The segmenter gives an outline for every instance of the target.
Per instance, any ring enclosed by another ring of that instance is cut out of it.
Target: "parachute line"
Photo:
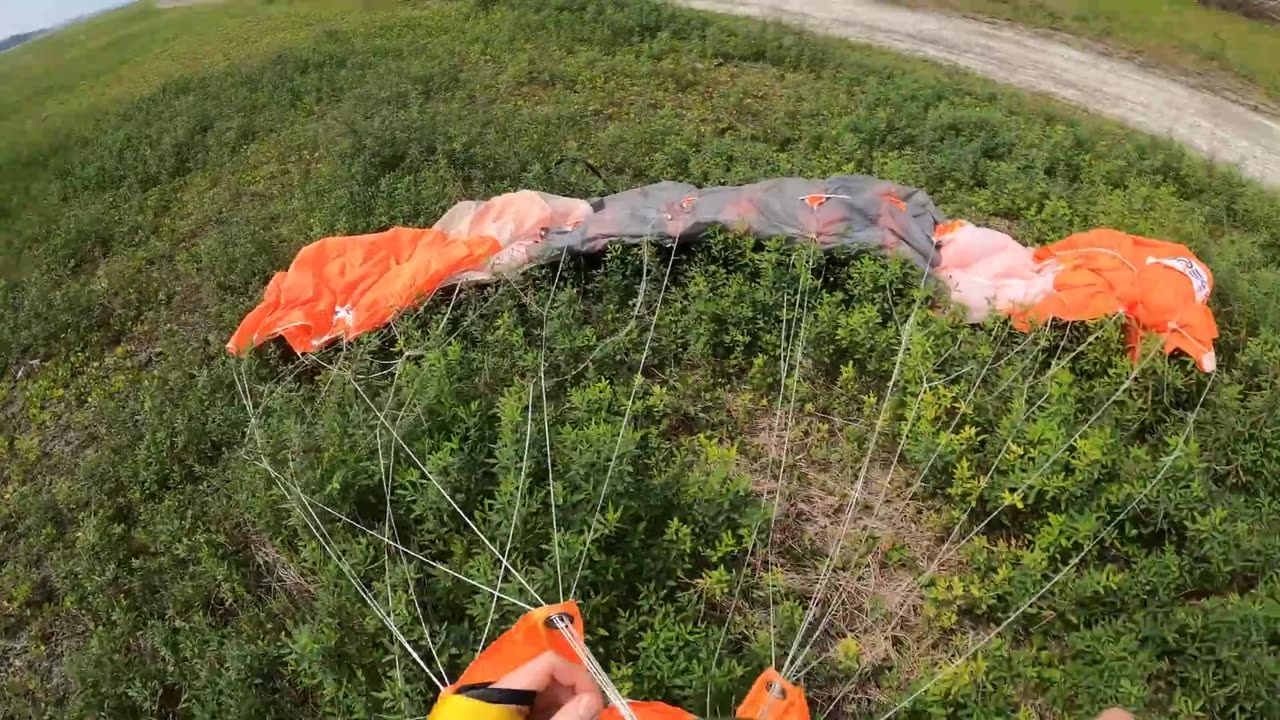
[[[404,636],[394,621],[384,613],[376,600],[355,574],[350,566],[332,544],[332,539],[317,516],[306,506],[306,498],[294,483],[293,488],[303,500],[302,504],[287,490],[288,480],[264,462],[260,465],[271,474],[279,489],[291,500],[309,529],[326,552],[337,564],[348,580],[396,639],[409,653],[422,670],[441,690],[444,686],[440,679],[435,676]],[[236,377],[236,385],[249,416],[251,430],[261,454],[261,438],[258,430],[257,415],[252,402],[247,377],[241,371]]]
[[[509,559],[521,508],[526,484],[530,443],[531,445],[534,384],[529,382],[524,447],[514,506],[504,550],[504,557]],[[494,595],[491,599],[490,607],[483,632],[476,651],[477,655],[485,648],[496,610],[498,597]],[[496,586],[501,588],[505,571],[505,563],[499,570]]]
[[[766,537],[766,558],[771,577],[774,569],[772,545],[785,481],[785,470],[788,458],[792,429],[794,425],[794,412],[800,371],[802,364],[807,319],[810,311],[809,294],[810,287],[806,287],[804,282],[811,273],[812,255],[801,278],[801,287],[797,294],[796,307],[792,323],[792,338],[796,337],[795,315],[799,313],[803,296],[804,312],[800,317],[798,338],[795,342],[795,356],[789,360],[784,354],[778,400],[778,410],[780,416],[782,399],[785,391],[787,370],[790,365],[792,377],[791,393],[789,398],[786,423],[783,430],[783,450],[780,460],[768,535]],[[776,614],[772,584],[766,581],[769,609],[771,667],[776,667]],[[775,417],[771,444],[776,441],[779,415]],[[773,456],[771,452],[767,470],[772,477]]]
[[[519,572],[509,564],[506,558],[501,555],[493,544],[476,525],[470,517],[458,504],[407,444],[355,379],[348,374],[347,376],[356,391],[377,416],[382,425],[388,429],[395,440],[424,475],[440,493],[455,512],[500,562],[530,593],[541,604],[546,604]],[[334,372],[338,372],[331,367]]]
[[[1199,412],[1216,376],[1215,371],[1209,373],[1209,378],[1194,409],[1190,414],[1174,449],[1166,458],[1159,471],[1137,496],[1100,532],[1095,535],[1090,541],[1069,563],[998,626],[968,648],[964,653],[938,672],[928,681],[880,717],[879,720],[887,720],[935,685],[944,676],[966,661],[1010,625],[1078,565],[1080,561],[1128,515],[1154,488],[1163,478],[1175,459],[1182,454]]]
[[[550,430],[549,409],[546,390],[547,385],[546,376],[547,325],[550,308],[555,295],[567,255],[566,251],[562,253],[547,301],[542,313],[542,327],[539,360],[539,381],[541,394],[544,436],[546,454],[550,513],[552,524],[552,546],[556,572],[558,595],[560,602],[565,602],[565,597],[560,548],[560,533],[558,525]]]
[[[407,561],[403,552],[398,552],[397,556],[414,609],[428,647],[435,661],[440,674],[446,685],[450,684],[449,678],[427,625]],[[401,543],[397,524],[391,521],[391,489],[394,479],[395,446],[389,441],[388,455],[384,483],[384,491],[387,504],[387,514],[384,531],[390,537],[394,539],[397,544]],[[396,373],[393,378],[392,388],[398,383],[403,363],[408,357],[407,353],[395,361]],[[382,445],[381,428],[378,428],[377,439],[380,462],[382,457]],[[397,424],[402,423],[407,411],[402,408],[398,413]],[[399,334],[393,320],[390,326],[398,338]],[[384,410],[389,408],[393,396],[389,395]],[[388,577],[388,588],[391,583]]]
[[[862,534],[863,542],[869,536],[871,527],[878,518],[899,463],[903,449],[919,414],[919,407],[928,388],[947,381],[932,382],[925,380],[911,407],[906,426],[903,431],[875,504],[871,518]],[[983,368],[976,376],[974,382],[947,430],[948,436],[953,432],[975,396],[986,374],[991,368],[999,347],[1007,335],[1010,326],[1006,324],[992,349],[991,354]],[[822,636],[822,631],[834,615],[837,605],[827,609],[823,620],[796,658],[793,667],[798,667],[803,660]],[[942,450],[940,443],[931,458],[917,475],[917,488]],[[795,680],[804,676],[818,661],[795,673]],[[1034,336],[1030,335],[1013,352],[1025,345]],[[972,369],[971,365],[961,370],[955,376]]]
[[[864,456],[853,496],[850,500],[842,522],[840,533],[820,572],[813,596],[794,639],[782,671],[783,678],[789,678],[793,658],[818,608],[834,567],[834,560],[843,547],[844,539],[860,498],[870,464],[871,457],[887,418],[891,398],[902,373],[902,364],[926,293],[919,289],[913,309],[900,333],[901,339],[892,374],[881,403],[881,408]],[[920,280],[921,286],[926,281],[935,250],[931,252]]]
[[[627,405],[624,412],[619,431],[587,534],[569,595],[572,598],[576,593],[577,585],[589,554],[591,544],[595,535],[595,531],[626,432],[631,413],[639,388],[643,381],[643,368],[652,345],[652,341],[660,315],[663,301],[677,253],[674,244],[671,248],[671,254],[656,301],[654,313],[639,362],[634,377]]]

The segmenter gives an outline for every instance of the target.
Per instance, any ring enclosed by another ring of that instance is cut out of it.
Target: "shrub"
[[[906,710],[918,716],[1079,715],[1119,701],[1152,714],[1263,717],[1275,714],[1277,425],[1276,197],[1165,144],[995,90],[964,75],[786,30],[666,7],[662,4],[450,2],[358,12],[277,5],[194,8],[191,16],[132,7],[84,28],[99,45],[59,34],[5,54],[0,79],[7,89],[45,70],[0,125],[0,217],[13,272],[0,279],[6,379],[0,386],[2,706],[30,715],[273,717],[423,713],[435,692],[261,463],[314,499],[434,561],[528,603],[532,597],[434,488],[428,470],[495,546],[511,541],[510,565],[549,601],[586,553],[579,588],[593,645],[625,692],[726,712],[759,668],[793,654],[812,696],[850,713],[888,709],[938,676]],[[1127,363],[1116,323],[1057,325],[1025,337],[1004,324],[961,329],[908,266],[720,234],[690,248],[624,247],[434,299],[390,329],[304,361],[271,344],[241,363],[223,357],[222,342],[274,270],[315,237],[432,221],[454,201],[528,186],[580,197],[609,191],[563,157],[589,157],[615,188],[666,177],[713,185],[776,175],[872,172],[928,188],[949,211],[1038,243],[1098,223],[1189,242],[1216,270],[1222,370],[1211,382],[1180,359]],[[417,650],[430,638],[450,676],[519,610],[476,589],[315,508],[357,584],[386,606]],[[827,558],[836,576],[804,635],[799,629]],[[962,660],[965,650],[1031,600],[1003,634]],[[831,550],[855,487],[864,487],[844,543]],[[258,419],[252,430],[240,393],[247,381]],[[956,552],[929,572],[958,523]],[[1078,555],[1079,563],[1036,597]]]

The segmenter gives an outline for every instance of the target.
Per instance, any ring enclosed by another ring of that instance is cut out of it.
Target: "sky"
[[[85,14],[124,4],[128,0],[0,0],[0,39],[14,34],[52,26]]]

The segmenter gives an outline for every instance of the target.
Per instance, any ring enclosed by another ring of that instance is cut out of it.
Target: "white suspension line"
[[[1163,478],[1175,459],[1182,453],[1191,430],[1216,376],[1214,371],[1209,379],[1177,442],[1177,446],[1165,459],[1159,471],[1137,496],[1100,532],[1093,537],[1079,553],[1075,555],[1069,563],[998,626],[976,643],[972,644],[962,655],[937,673],[927,682],[878,719],[887,720],[932,687],[943,677],[971,657],[1004,630],[1078,565],[1080,561],[1128,515],[1151,491]]]

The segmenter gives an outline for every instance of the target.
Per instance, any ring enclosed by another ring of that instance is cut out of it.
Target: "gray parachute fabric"
[[[590,201],[525,190],[503,194],[484,201],[464,201],[454,206],[431,228],[394,228],[364,235],[323,238],[300,250],[287,271],[274,274],[259,304],[245,317],[227,344],[228,351],[239,355],[274,336],[282,335],[297,352],[311,352],[338,338],[348,340],[376,328],[444,286],[486,281],[561,257],[564,252],[594,253],[614,242],[633,243],[651,240],[670,245],[696,239],[718,226],[764,239],[779,237],[828,249],[847,247],[904,257],[926,272],[940,265],[933,232],[946,218],[923,191],[867,176],[837,176],[822,180],[778,178],[735,187],[698,188],[685,182],[659,182]]]
[[[932,231],[947,219],[924,191],[867,176],[835,176],[822,181],[782,177],[741,186],[698,188],[689,184],[667,181],[639,187],[591,201],[593,212],[573,228],[549,229],[545,241],[531,251],[538,255],[564,249],[595,253],[611,242],[638,242],[648,238],[670,243],[697,238],[716,225],[762,238],[785,237],[795,241],[813,241],[826,248],[853,246],[905,257],[922,269],[938,265]]]

